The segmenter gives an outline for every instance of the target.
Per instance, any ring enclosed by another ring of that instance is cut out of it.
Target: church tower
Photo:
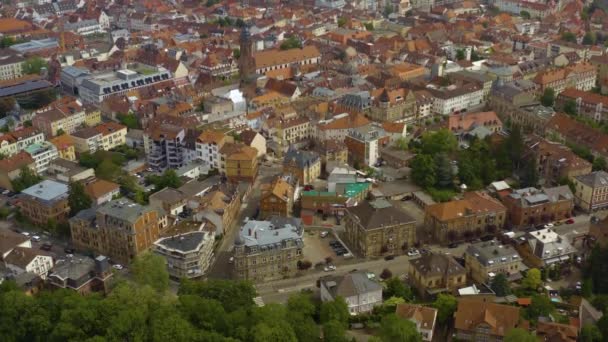
[[[243,26],[240,37],[240,51],[239,66],[240,76],[242,81],[246,81],[253,77],[255,73],[255,61],[253,57],[253,44],[250,32],[247,24]]]

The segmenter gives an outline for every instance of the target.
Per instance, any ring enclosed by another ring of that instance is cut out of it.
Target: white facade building
[[[36,167],[36,173],[40,174],[44,172],[48,169],[51,162],[59,157],[57,149],[53,144],[45,140],[44,142],[33,144],[27,147],[25,150],[34,159]]]
[[[339,297],[344,298],[348,306],[349,313],[352,315],[371,312],[374,307],[382,304],[382,286],[370,278],[366,272],[360,271],[349,273],[343,276],[328,276],[320,278],[320,297],[323,302],[332,301]]]

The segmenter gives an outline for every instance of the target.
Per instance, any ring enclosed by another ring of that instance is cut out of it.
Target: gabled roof
[[[468,331],[474,330],[481,325],[487,325],[490,330],[490,335],[504,336],[512,329],[520,326],[520,309],[514,306],[497,304],[478,298],[461,298],[458,303],[458,308],[454,315],[455,319],[455,328],[459,330]]]
[[[380,228],[386,226],[400,225],[403,224],[414,223],[415,221],[409,214],[401,210],[385,199],[377,199],[373,201],[365,201],[360,203],[359,205],[347,208],[348,213],[356,218],[364,229],[370,230]]]
[[[455,275],[466,274],[466,269],[453,259],[452,256],[440,253],[432,253],[421,256],[420,258],[410,261],[410,265],[417,270],[417,272],[421,274],[425,277],[436,276],[446,277]]]
[[[346,298],[370,293],[382,290],[382,286],[376,282],[369,279],[366,272],[360,271],[349,273],[342,276],[330,276],[322,277],[320,281],[329,291],[333,298],[340,297]]]

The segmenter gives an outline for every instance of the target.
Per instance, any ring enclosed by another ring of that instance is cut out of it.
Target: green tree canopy
[[[422,187],[427,188],[432,187],[436,184],[437,180],[435,169],[435,164],[432,156],[425,154],[417,154],[413,159],[410,165],[411,169],[411,175],[413,182]]]
[[[132,265],[132,271],[134,278],[139,285],[147,285],[159,292],[164,292],[168,289],[169,283],[169,276],[165,259],[161,256],[150,252],[146,252],[136,257]]]
[[[177,174],[174,169],[168,169],[160,176],[156,175],[148,176],[146,179],[155,186],[155,191],[159,191],[167,187],[174,188],[179,188],[183,183]]]
[[[567,31],[562,33],[561,38],[562,40],[570,42],[574,42],[575,43],[577,39],[576,40],[576,36],[571,32]]]
[[[450,321],[452,317],[458,306],[457,300],[454,296],[447,294],[439,294],[432,306],[438,310],[437,319],[440,324],[444,324]]]
[[[592,324],[585,324],[582,328],[579,337],[579,341],[584,342],[598,342],[602,341],[602,334],[597,326]]]
[[[41,69],[44,68],[48,68],[47,62],[42,58],[38,56],[32,56],[25,61],[22,66],[22,70],[24,74],[40,74]]]
[[[70,215],[73,216],[77,214],[82,210],[90,208],[92,206],[93,202],[89,195],[85,192],[85,188],[83,184],[79,182],[71,182],[69,185],[68,201],[70,209]]]
[[[458,143],[456,138],[453,133],[447,129],[443,128],[439,130],[432,132],[427,132],[423,134],[421,140],[422,150],[421,152],[425,154],[435,155],[440,153],[444,153],[449,154],[453,152],[457,149]]]
[[[19,192],[32,186],[42,181],[42,177],[36,175],[34,171],[27,166],[23,166],[20,170],[20,173],[18,177],[11,181],[12,186],[15,192]]]
[[[286,39],[281,43],[280,48],[282,50],[288,50],[302,47],[301,41],[295,36],[290,36],[290,37]]]
[[[119,113],[118,115],[117,113],[117,118],[121,124],[125,126],[129,129],[136,129],[140,128],[139,121],[136,115],[132,113],[125,114],[121,113]]]
[[[383,292],[383,297],[386,298],[397,297],[402,298],[406,300],[411,300],[413,296],[411,288],[398,278],[396,277],[391,277],[385,281],[385,288]]]
[[[340,322],[345,330],[348,324],[348,320],[350,316],[347,303],[343,298],[338,297],[333,301],[324,302],[321,304],[320,315],[320,322],[324,324],[333,321]]]
[[[465,51],[462,49],[458,49],[456,53],[456,59],[459,61],[464,60],[466,57]]]
[[[564,104],[564,105],[563,109],[565,113],[572,116],[576,116],[578,115],[577,110],[577,105],[575,101],[573,100],[567,100]]]
[[[541,316],[546,317],[553,312],[555,308],[552,303],[548,296],[544,295],[533,295],[531,302],[527,309],[529,319],[536,319]]]
[[[520,11],[520,16],[524,19],[530,19],[531,17],[530,13],[526,11]]]
[[[0,99],[0,118],[4,118],[10,111],[12,111],[15,106],[16,102],[14,98],[12,97],[7,97]]]
[[[594,158],[592,166],[594,172],[595,171],[603,170],[605,171],[608,167],[607,163],[605,158],[601,156]]]
[[[347,19],[344,17],[339,17],[337,21],[338,27],[342,28],[347,23]]]
[[[415,325],[412,321],[398,317],[396,314],[389,314],[382,318],[380,325],[380,336],[382,341],[391,342],[421,342],[422,338]]]
[[[537,290],[540,286],[542,284],[541,273],[537,268],[532,268],[532,269],[527,270],[526,275],[522,281],[522,286],[525,288],[533,290]]]
[[[554,105],[555,97],[555,93],[554,89],[550,88],[546,88],[541,96],[540,100],[542,105],[547,107],[551,107]]]
[[[506,334],[504,338],[504,342],[536,342],[538,341],[537,337],[533,335],[527,331],[521,328],[515,328],[513,329],[512,329]]]
[[[343,323],[336,320],[331,320],[323,324],[323,331],[324,341],[333,342],[347,342],[345,334],[346,330]]]
[[[502,297],[506,296],[512,293],[511,292],[511,291],[508,279],[507,278],[503,273],[499,273],[492,279],[491,284],[491,289],[495,292],[497,296]]]

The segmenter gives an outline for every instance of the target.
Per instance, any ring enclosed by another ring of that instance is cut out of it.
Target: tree
[[[525,165],[521,179],[521,187],[536,187],[539,181],[539,174],[537,165],[536,158],[532,157]]]
[[[43,68],[47,68],[48,66],[46,61],[42,58],[38,56],[33,56],[29,58],[22,64],[22,72],[25,74],[40,74],[41,69]]]
[[[531,16],[529,12],[525,11],[520,11],[520,15],[522,18],[527,20],[531,18]]]
[[[572,116],[576,116],[578,115],[577,110],[577,105],[575,101],[573,100],[568,100],[564,105],[563,109],[565,113]]]
[[[552,107],[554,104],[555,96],[555,92],[553,88],[546,88],[543,93],[540,99],[542,105],[548,107]]]
[[[159,191],[167,187],[174,188],[174,189],[179,188],[182,184],[181,180],[177,174],[174,169],[167,169],[161,176],[153,175],[147,177],[147,180],[155,186],[155,191]]]
[[[344,342],[348,341],[345,336],[346,330],[344,326],[341,322],[334,320],[329,321],[323,324],[323,333],[324,341],[331,342]]]
[[[69,185],[68,201],[70,209],[70,215],[75,216],[79,211],[87,209],[91,207],[93,202],[89,195],[85,192],[85,188],[83,184],[79,182],[71,182]]]
[[[374,30],[374,26],[372,22],[367,22],[369,23],[365,23],[364,25],[367,31],[372,31]]]
[[[602,335],[599,329],[596,325],[590,324],[585,324],[582,328],[580,333],[579,340],[579,341],[584,342],[598,342],[602,341]]]
[[[447,294],[439,294],[432,306],[438,310],[437,317],[440,324],[446,324],[452,317],[457,308],[458,304],[457,300],[454,296]]]
[[[138,118],[132,113],[125,114],[119,113],[118,115],[117,113],[117,118],[121,124],[125,126],[129,129],[136,129],[140,128]]]
[[[408,144],[407,140],[403,137],[400,137],[395,141],[394,146],[394,147],[400,150],[406,151],[408,148]]]
[[[393,277],[386,280],[385,284],[386,286],[383,292],[384,299],[385,298],[398,297],[407,300],[411,300],[413,296],[411,288],[398,278],[397,277]]]
[[[422,135],[421,141],[422,149],[422,153],[433,155],[441,153],[445,153],[449,154],[457,149],[458,143],[456,138],[453,133],[443,127],[442,129],[432,132],[427,132]]]
[[[254,305],[253,299],[256,295],[255,289],[251,283],[246,281],[213,280],[209,280],[204,282],[187,280],[180,283],[180,287],[178,293],[179,295],[190,294],[199,296],[203,298],[214,299],[222,304],[226,311],[231,312],[241,308],[247,309]]]
[[[20,192],[25,189],[30,187],[42,181],[42,177],[35,174],[33,170],[26,166],[24,166],[20,169],[20,173],[18,177],[11,181],[11,185],[16,192]]]
[[[10,112],[14,109],[16,102],[14,98],[12,97],[6,97],[1,99],[0,100],[0,118],[3,118]]]
[[[422,338],[415,325],[412,321],[398,317],[397,315],[393,313],[382,318],[380,325],[380,336],[383,341],[408,342],[415,342],[422,341]]]
[[[498,273],[494,278],[491,283],[491,289],[495,292],[497,296],[502,297],[509,295],[511,291],[507,277],[502,273]]]
[[[537,342],[538,340],[536,337],[527,331],[521,328],[513,328],[506,334],[503,341],[506,342]]]
[[[285,40],[280,46],[281,51],[282,50],[288,50],[302,47],[302,44],[300,40],[295,36],[291,36]]]
[[[65,134],[65,131],[64,130],[60,128],[60,129],[57,130],[56,135],[56,136],[60,136]]]
[[[136,282],[141,285],[147,285],[161,293],[167,291],[169,284],[169,276],[165,259],[161,256],[150,252],[146,252],[136,257],[132,265],[132,272]]]
[[[380,278],[384,280],[388,279],[392,277],[392,273],[389,269],[385,268],[380,275]]]
[[[287,304],[287,320],[292,327],[298,340],[303,342],[312,341],[317,341],[319,338],[319,330],[315,322],[312,317],[313,317],[316,311],[316,307],[312,302],[310,294],[300,293],[289,297]]]
[[[593,170],[593,171],[606,170],[608,166],[605,158],[601,156],[594,158],[592,166]]]
[[[603,338],[602,340],[605,341],[606,337],[607,335],[608,337],[608,315],[604,314],[597,322],[596,324],[599,331]]]
[[[233,50],[233,57],[238,60],[241,56],[241,53],[240,48],[236,48],[234,49]]]
[[[532,268],[527,271],[525,277],[522,281],[522,285],[523,287],[529,289],[534,290],[536,291],[540,286],[542,282],[541,277],[541,271],[536,268]]]
[[[385,6],[383,13],[384,17],[388,18],[390,14],[391,14],[395,11],[394,10],[393,6],[389,3]]]
[[[297,339],[293,330],[285,321],[279,320],[281,321],[270,322],[266,322],[258,323],[254,328],[252,333],[254,342],[278,341],[293,342],[297,342]]]
[[[567,32],[563,32],[561,36],[561,39],[565,41],[570,42],[576,43],[577,38],[576,37],[572,32],[566,31]]]
[[[536,319],[539,317],[546,317],[554,311],[555,309],[551,301],[548,296],[544,295],[533,295],[531,302],[527,309],[529,319]]]
[[[448,157],[445,153],[441,153],[435,156],[435,172],[437,181],[436,185],[441,188],[453,188],[453,170],[450,159]]]
[[[339,17],[337,21],[338,27],[342,28],[347,23],[347,19],[344,17]]]
[[[431,187],[435,185],[437,180],[435,170],[435,164],[432,157],[426,154],[417,154],[413,159],[410,165],[411,169],[411,175],[413,182],[422,187],[427,188]]]
[[[587,32],[584,36],[582,41],[583,45],[594,45],[597,41],[597,36],[592,32]]]
[[[463,60],[466,58],[466,55],[464,50],[462,49],[458,49],[456,53],[456,58],[458,61]]]
[[[332,321],[336,321],[340,323],[345,329],[347,328],[348,320],[350,316],[347,303],[345,301],[342,297],[338,297],[333,301],[325,302],[321,304],[320,315],[320,322],[324,324]]]

